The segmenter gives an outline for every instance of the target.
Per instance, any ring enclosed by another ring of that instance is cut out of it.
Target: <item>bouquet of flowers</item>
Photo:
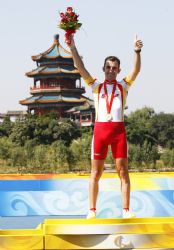
[[[58,27],[66,31],[65,34],[65,39],[66,43],[70,45],[70,36],[75,33],[77,29],[78,29],[83,25],[78,20],[79,15],[78,15],[74,12],[72,7],[68,7],[65,13],[60,13],[61,20],[60,21],[60,25],[59,23]]]

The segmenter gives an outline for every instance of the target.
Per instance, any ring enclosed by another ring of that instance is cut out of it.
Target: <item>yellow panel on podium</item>
[[[90,220],[82,219],[51,219],[45,220],[44,224],[45,244],[45,249],[91,249],[127,249],[131,250],[136,249],[174,249],[174,218],[166,218],[147,218],[125,219],[94,219]]]
[[[43,250],[44,248],[44,240],[43,233],[42,229],[22,229],[16,230],[18,229],[13,230],[9,229],[11,230],[0,230],[0,250]]]

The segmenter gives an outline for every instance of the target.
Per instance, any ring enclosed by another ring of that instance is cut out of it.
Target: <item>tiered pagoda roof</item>
[[[42,95],[32,96],[24,100],[20,101],[20,103],[24,105],[38,103],[65,103],[69,104],[74,103],[82,103],[86,102],[87,97],[81,96],[80,98],[71,96],[66,96],[61,94],[57,95],[56,94],[54,95]]]
[[[53,76],[54,75],[64,76],[67,74],[72,77],[78,77],[80,76],[78,71],[74,66],[74,65],[71,53],[63,48],[60,44],[59,41],[59,35],[55,35],[54,38],[54,42],[52,46],[46,51],[37,55],[33,56],[32,55],[32,60],[36,62],[38,67],[35,69],[25,74],[29,77],[35,77],[45,75],[43,76],[49,75]]]
[[[32,60],[36,62],[37,67],[31,71],[26,73],[26,76],[29,77],[34,78],[34,85],[30,89],[31,96],[25,99],[20,101],[20,104],[29,106],[27,107],[30,113],[33,109],[37,114],[42,108],[42,112],[55,109],[54,110],[61,111],[61,115],[70,109],[79,106],[79,109],[83,109],[83,105],[88,109],[85,103],[89,102],[89,99],[83,95],[85,92],[85,88],[81,86],[81,77],[78,70],[75,68],[73,60],[71,53],[62,47],[59,42],[59,35],[55,35],[53,45],[49,49],[44,52],[37,55],[31,56]]]
[[[72,58],[72,57],[71,53],[63,48],[59,43],[59,36],[58,34],[54,36],[54,42],[52,46],[47,50],[43,53],[37,54],[39,55],[32,56],[33,61],[41,62],[42,61],[45,59],[55,59],[60,57],[65,58]]]
[[[78,70],[77,70],[72,67],[71,66],[68,70],[66,66],[60,66],[62,67],[58,66],[53,67],[45,66],[40,66],[30,72],[28,72],[25,74],[29,77],[39,76],[43,75],[47,76],[45,75],[51,75],[51,76],[55,75],[59,74],[57,75],[62,75],[62,76],[66,74],[74,74],[72,75],[76,74],[76,76],[79,76],[79,74]]]

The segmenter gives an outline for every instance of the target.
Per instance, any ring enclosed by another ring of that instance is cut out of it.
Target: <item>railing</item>
[[[37,86],[39,87],[35,86],[37,87],[33,86],[35,87],[30,87],[30,90],[34,91],[37,90],[48,90],[46,89],[51,90],[53,90],[51,89],[55,90],[68,89],[66,90],[71,89],[72,89],[71,87],[67,88],[69,87],[64,87],[60,86],[62,87],[58,86]],[[77,86],[74,88],[73,89],[81,89],[86,90],[84,89],[86,88]]]

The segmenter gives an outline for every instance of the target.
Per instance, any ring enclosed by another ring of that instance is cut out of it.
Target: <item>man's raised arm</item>
[[[128,76],[128,81],[132,82],[133,81],[135,80],[137,76],[140,71],[141,67],[141,49],[143,46],[143,42],[139,39],[137,38],[137,34],[135,37],[134,44],[134,61],[133,68],[129,75]]]
[[[69,45],[67,44],[69,47],[71,51],[74,63],[83,79],[84,79],[86,83],[90,85],[94,80],[90,74],[86,69],[82,60],[79,54],[75,45],[74,39],[72,35],[71,38],[71,44]]]

